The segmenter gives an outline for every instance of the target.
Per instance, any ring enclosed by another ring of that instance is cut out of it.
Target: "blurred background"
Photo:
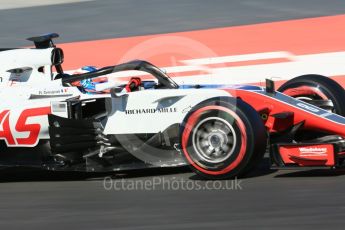
[[[56,32],[62,35],[61,42],[67,42],[142,35],[222,27],[286,20],[340,14],[344,13],[345,2],[341,0],[328,0],[327,3],[323,0],[231,0],[215,0],[211,1],[189,0],[84,0],[32,0],[28,1],[22,0],[0,0],[0,22],[1,30],[0,47],[7,47],[28,45],[23,39],[30,36],[51,32]]]

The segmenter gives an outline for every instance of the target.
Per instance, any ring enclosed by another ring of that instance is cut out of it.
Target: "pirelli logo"
[[[166,108],[151,108],[137,109],[133,109],[125,110],[125,114],[129,115],[142,114],[148,114],[165,113],[175,113],[177,112],[177,108],[173,107],[170,107]]]

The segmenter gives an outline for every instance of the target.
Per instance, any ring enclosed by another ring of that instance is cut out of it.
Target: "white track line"
[[[250,54],[237,55],[218,57],[205,58],[188,60],[184,60],[181,62],[191,65],[204,65],[217,64],[224,63],[239,62],[244,61],[261,60],[270,59],[285,58],[293,61],[294,55],[288,52],[284,51],[278,51],[276,52],[269,52]]]
[[[277,80],[287,80],[303,74],[319,74],[327,76],[336,76],[345,75],[345,52],[336,52],[301,55],[293,55],[287,52],[281,51],[277,52],[248,54],[244,55],[224,56],[200,59],[182,60],[185,65],[160,67],[172,77],[174,77],[174,73],[179,73],[179,77],[173,79],[179,83],[190,84],[194,83],[205,84],[240,84],[260,82],[264,82],[266,78],[271,78]],[[207,65],[218,63],[224,63],[252,60],[262,60],[283,57],[287,58],[289,61],[284,62],[235,66],[209,67]],[[120,73],[109,74],[107,78],[119,81],[123,77],[130,77],[146,75],[146,73],[137,71],[125,71]]]

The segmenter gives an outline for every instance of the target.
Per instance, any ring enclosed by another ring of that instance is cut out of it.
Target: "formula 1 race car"
[[[213,179],[220,179],[243,175],[257,165],[268,149],[273,167],[284,168],[317,167],[339,168],[343,166],[345,157],[344,143],[345,133],[345,92],[339,84],[329,78],[317,75],[300,76],[287,82],[276,91],[272,80],[267,80],[265,88],[248,85],[178,85],[165,72],[148,62],[138,60],[75,74],[67,74],[62,70],[63,51],[55,46],[52,40],[58,34],[49,34],[28,39],[35,43],[36,48],[26,49],[1,49],[0,56],[1,90],[0,121],[1,125],[0,138],[4,142],[0,157],[0,165],[4,167],[21,166],[39,167],[48,170],[101,172],[153,167],[170,167],[188,165],[201,176]],[[133,70],[145,72],[153,76],[156,80],[144,80],[135,77],[125,84],[111,84],[105,81],[107,86],[98,91],[94,79],[121,71]],[[85,89],[85,82],[92,85],[92,92]],[[52,67],[56,68],[57,73],[53,73]]]

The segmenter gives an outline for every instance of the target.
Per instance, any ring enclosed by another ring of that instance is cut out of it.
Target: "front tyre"
[[[329,111],[340,115],[345,116],[345,92],[343,88],[335,81],[330,78],[321,75],[311,74],[303,75],[292,79],[284,83],[278,90],[278,91],[290,96],[314,105]]]
[[[217,99],[211,99],[201,103],[193,108],[185,118],[182,125],[181,134],[181,146],[185,157],[190,166],[195,172],[203,177],[210,179],[222,179],[240,176],[249,171],[252,167],[256,165],[263,156],[266,150],[267,138],[265,127],[258,113],[249,105],[241,100],[233,98],[221,98]]]

